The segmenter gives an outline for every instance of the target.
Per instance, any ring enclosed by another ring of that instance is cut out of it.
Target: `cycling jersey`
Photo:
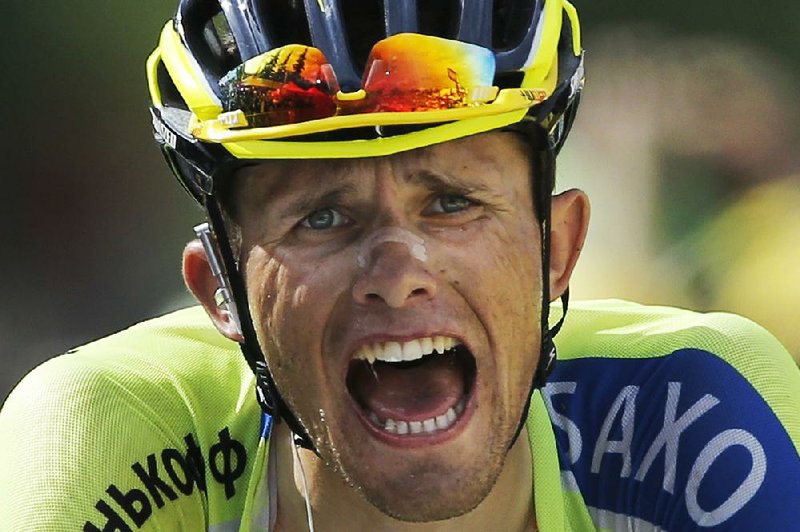
[[[693,529],[788,530],[800,523],[800,373],[786,351],[764,330],[742,318],[725,314],[707,314],[614,301],[575,303],[558,340],[560,361],[544,389],[533,396],[527,426],[533,459],[536,519],[540,530],[689,530]],[[219,336],[201,308],[191,308],[146,322],[48,361],[25,378],[7,399],[0,417],[0,523],[9,530],[237,530],[265,520],[267,441],[261,438],[262,418],[254,397],[253,377],[234,344]]]

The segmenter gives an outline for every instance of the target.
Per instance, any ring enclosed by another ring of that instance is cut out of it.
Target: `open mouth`
[[[346,382],[348,391],[361,411],[363,419],[380,434],[393,437],[416,438],[440,435],[452,430],[464,416],[473,390],[476,373],[475,357],[458,339],[441,336],[415,339],[407,342],[388,342],[362,346],[349,365]]]

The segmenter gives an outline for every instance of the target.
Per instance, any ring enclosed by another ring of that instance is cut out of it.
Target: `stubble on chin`
[[[402,472],[395,476],[373,475],[367,469],[354,464],[350,467],[341,462],[341,453],[334,457],[335,464],[327,464],[331,469],[337,471],[343,481],[356,491],[363,499],[382,513],[399,521],[416,523],[440,521],[459,517],[472,511],[482,503],[495,487],[505,464],[507,452],[493,450],[488,454],[464,468],[445,463],[420,464],[417,468],[404,467]]]

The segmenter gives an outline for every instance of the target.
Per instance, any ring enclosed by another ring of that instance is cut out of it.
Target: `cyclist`
[[[558,341],[562,359],[555,370],[555,340],[567,311],[567,286],[588,226],[588,200],[576,189],[552,196],[556,156],[570,128],[583,84],[583,56],[576,10],[565,0],[434,2],[257,1],[182,0],[147,64],[155,135],[171,168],[208,217],[184,252],[183,278],[202,306],[146,322],[47,363],[28,376],[7,401],[0,419],[4,485],[0,494],[0,519],[13,529],[188,530],[501,530],[753,528],[788,529],[798,520],[796,505],[785,503],[800,493],[798,370],[781,346],[763,330],[740,318],[613,302],[574,304]],[[558,314],[550,321],[550,301],[561,298]]]

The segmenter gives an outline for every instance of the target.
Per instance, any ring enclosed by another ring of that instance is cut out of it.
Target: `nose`
[[[413,255],[406,243],[396,242],[383,242],[372,249],[368,256],[364,271],[353,286],[353,296],[356,302],[363,304],[382,302],[393,308],[400,308],[416,301],[424,301],[433,298],[436,293],[436,281],[428,272],[421,261]]]

